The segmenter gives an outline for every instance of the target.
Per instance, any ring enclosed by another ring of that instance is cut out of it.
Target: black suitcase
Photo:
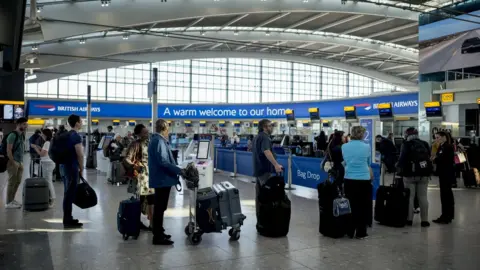
[[[131,199],[124,200],[120,202],[117,215],[117,228],[119,232],[122,236],[124,240],[128,240],[129,237],[134,237],[132,238],[137,239],[140,233],[141,209],[140,200],[133,197],[129,198]]]
[[[476,187],[477,185],[474,169],[470,167],[468,160],[465,166],[465,170],[463,171],[462,172],[462,177],[464,182],[464,186],[467,188]]]
[[[45,178],[27,178],[24,183],[23,196],[23,209],[26,211],[43,211],[49,209],[50,193],[48,183]]]
[[[408,216],[409,207],[414,207],[409,205],[410,191],[408,188],[404,188],[403,179],[397,178],[394,174],[394,183],[390,186],[381,185],[378,189],[376,195],[376,199],[374,211],[374,219],[380,224],[392,227],[405,227]]]
[[[125,169],[121,161],[115,161],[111,162],[111,176],[110,181],[112,185],[116,184],[117,183],[125,183],[127,182],[126,173]]]
[[[259,213],[256,227],[259,234],[266,237],[283,237],[288,235],[291,216],[291,202],[285,192],[285,183],[282,175],[272,177],[261,187],[258,195]]]
[[[333,214],[333,202],[338,196],[338,190],[336,184],[328,180],[324,182],[317,185],[319,210],[319,232],[324,236],[334,238],[339,238],[344,237],[347,232],[349,222],[350,224],[351,215],[346,215],[335,217]]]
[[[217,232],[221,232],[222,228],[222,223],[219,206],[219,201],[217,195],[212,188],[205,188],[197,191],[196,213],[197,223],[201,231],[206,233]]]

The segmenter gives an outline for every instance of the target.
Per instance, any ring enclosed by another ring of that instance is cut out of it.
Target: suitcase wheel
[[[188,225],[186,226],[184,231],[187,237],[190,236],[190,226]]]
[[[202,238],[201,233],[194,233],[190,235],[189,234],[188,240],[189,238],[189,242],[193,245],[198,245],[202,240]]]
[[[231,228],[228,233],[229,233],[230,239],[230,240],[235,241],[239,240],[240,236],[240,231],[236,230],[235,230],[232,228]]]
[[[123,240],[125,240],[125,241],[129,239],[129,236],[125,234],[123,236]]]

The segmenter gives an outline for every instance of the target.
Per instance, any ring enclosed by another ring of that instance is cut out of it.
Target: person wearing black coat
[[[452,183],[455,178],[454,149],[451,143],[449,143],[449,138],[446,132],[441,131],[436,133],[436,139],[440,145],[438,150],[434,159],[436,164],[436,170],[439,178],[441,202],[442,208],[442,213],[440,217],[432,222],[442,224],[446,224],[450,223],[454,218],[454,197],[452,189]]]
[[[315,139],[317,146],[317,150],[325,151],[327,146],[327,142],[325,133],[326,132],[322,131],[320,133]]]

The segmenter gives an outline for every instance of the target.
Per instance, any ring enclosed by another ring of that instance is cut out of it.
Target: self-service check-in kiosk
[[[210,187],[212,187],[213,183],[214,168],[213,155],[214,157],[213,144],[214,136],[209,134],[195,134],[193,139],[185,152],[185,161],[182,167],[186,166],[189,162],[193,162],[199,173],[199,189]]]

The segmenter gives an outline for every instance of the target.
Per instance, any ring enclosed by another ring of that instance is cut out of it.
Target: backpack
[[[54,163],[59,164],[66,164],[66,163],[71,161],[72,159],[72,153],[73,149],[71,149],[70,142],[71,130],[70,132],[66,132],[59,134],[52,139],[48,154]]]
[[[403,176],[409,177],[413,177],[417,176],[422,177],[427,177],[431,175],[433,170],[433,166],[430,157],[430,152],[428,148],[425,143],[418,139],[413,140],[408,142],[405,142],[405,146],[409,147],[408,160],[404,166],[403,171]]]
[[[0,173],[2,173],[6,171],[7,169],[7,164],[9,159],[7,153],[7,140],[8,136],[12,133],[16,134],[16,136],[15,140],[13,144],[12,154],[16,151],[18,147],[17,143],[20,136],[16,131],[13,131],[4,136],[0,147]]]

